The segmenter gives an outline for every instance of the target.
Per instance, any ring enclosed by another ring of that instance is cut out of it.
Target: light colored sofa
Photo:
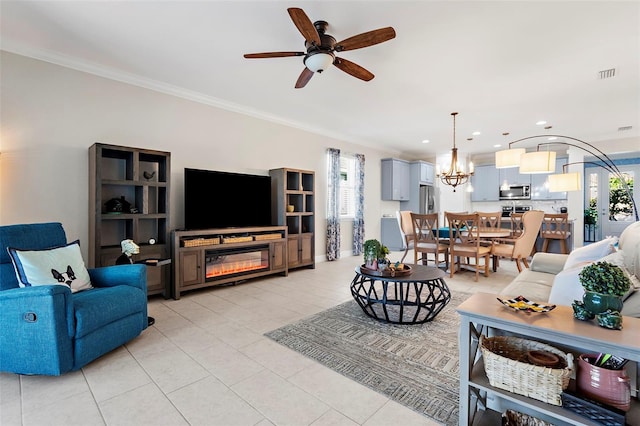
[[[583,289],[578,278],[578,274],[583,267],[595,261],[607,261],[623,268],[632,282],[632,289],[625,298],[622,314],[627,316],[640,317],[640,222],[635,222],[624,230],[619,239],[612,237],[584,247],[576,249],[568,255],[544,253],[536,253],[533,258],[529,269],[522,272],[506,287],[500,292],[501,296],[511,298],[521,295],[531,300],[539,302],[570,306],[573,300],[582,300]]]

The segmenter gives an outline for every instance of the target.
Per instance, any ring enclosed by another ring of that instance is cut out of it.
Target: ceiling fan
[[[345,59],[336,57],[334,53],[367,47],[393,39],[397,35],[392,27],[381,28],[353,36],[339,42],[332,36],[325,33],[329,23],[325,21],[317,21],[313,23],[301,8],[288,8],[288,12],[293,22],[305,39],[306,52],[270,52],[245,54],[244,57],[249,59],[300,56],[304,56],[303,61],[305,66],[296,83],[295,88],[304,88],[315,72],[321,73],[332,64],[341,70],[355,77],[368,82],[375,77],[372,73],[359,65]]]

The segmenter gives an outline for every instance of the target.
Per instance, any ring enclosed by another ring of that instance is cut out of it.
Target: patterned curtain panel
[[[329,261],[338,260],[340,253],[340,224],[339,205],[340,183],[340,149],[328,148],[328,177],[327,224],[326,247],[327,245],[327,258]]]
[[[363,246],[365,229],[364,228],[364,176],[365,156],[362,154],[355,154],[355,213],[353,227],[353,255],[359,255],[363,253]]]

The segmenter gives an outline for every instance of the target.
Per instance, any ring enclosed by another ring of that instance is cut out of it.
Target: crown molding
[[[252,117],[316,134],[347,142],[376,148],[365,141],[357,140],[346,136],[308,125],[304,123],[293,121],[259,110],[194,91],[112,68],[48,50],[35,48],[9,39],[3,39],[0,50],[42,61],[116,81],[165,94]]]

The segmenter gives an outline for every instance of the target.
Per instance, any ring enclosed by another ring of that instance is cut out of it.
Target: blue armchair
[[[88,270],[93,288],[75,293],[66,285],[45,285],[20,288],[7,247],[28,250],[38,250],[67,245],[66,236],[61,223],[41,223],[34,224],[0,226],[0,371],[22,374],[58,375],[81,368],[90,362],[136,337],[147,327],[147,299],[145,266],[138,264],[105,267]]]

